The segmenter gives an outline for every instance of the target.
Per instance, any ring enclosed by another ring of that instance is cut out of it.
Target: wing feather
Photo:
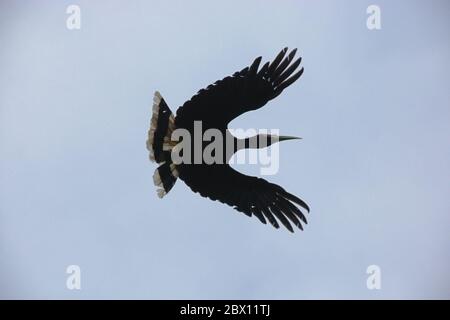
[[[286,56],[288,49],[284,47],[272,62],[266,62],[258,72],[263,57],[256,58],[250,66],[210,85],[206,89],[202,89],[189,100],[184,103],[177,111],[175,122],[177,128],[182,128],[191,129],[194,121],[202,121],[203,128],[214,128],[223,129],[227,127],[228,123],[243,113],[260,108],[277,96],[285,89],[299,78],[303,72],[303,69],[292,75],[300,65],[301,59],[297,59],[293,64],[294,57],[296,53],[296,49],[293,50]]]
[[[267,219],[273,227],[279,228],[279,222],[290,231],[294,232],[291,223],[303,231],[302,222],[306,223],[306,219],[301,211],[296,205],[309,209],[307,205],[299,198],[289,193],[281,187],[264,179],[246,175],[238,172],[226,164],[214,164],[212,165],[182,165],[179,178],[183,180],[194,192],[198,192],[201,196],[224,203],[249,216],[255,215],[263,224],[267,224]]]

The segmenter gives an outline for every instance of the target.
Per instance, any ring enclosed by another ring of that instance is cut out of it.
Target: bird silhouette
[[[153,176],[159,198],[163,198],[170,190],[179,177],[192,191],[210,199],[220,201],[249,216],[255,215],[264,225],[268,222],[277,229],[280,221],[289,231],[294,232],[291,222],[303,231],[302,221],[306,225],[307,220],[302,210],[310,211],[308,205],[302,200],[279,186],[264,179],[243,174],[233,169],[229,164],[231,155],[242,148],[252,148],[251,142],[257,141],[255,148],[262,148],[277,142],[296,138],[286,136],[262,135],[241,139],[232,136],[232,153],[223,151],[223,161],[214,163],[188,161],[177,163],[172,158],[173,151],[182,143],[182,139],[174,139],[173,134],[178,129],[182,129],[195,136],[195,122],[201,122],[202,133],[209,129],[215,129],[227,137],[231,135],[227,125],[234,119],[245,112],[259,109],[280,94],[303,74],[304,68],[298,69],[302,57],[294,60],[297,48],[287,54],[289,48],[283,48],[272,62],[267,62],[260,69],[261,57],[256,58],[251,65],[201,90],[179,108],[174,116],[159,92],[155,92],[150,128],[148,132],[147,147],[150,153],[150,159],[160,164]],[[206,144],[202,143],[200,147],[204,150]],[[191,147],[194,152],[194,144],[191,140]],[[263,138],[267,144],[262,144]]]

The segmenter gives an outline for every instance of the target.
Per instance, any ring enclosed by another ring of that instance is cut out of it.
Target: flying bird
[[[294,232],[291,223],[303,230],[302,223],[308,223],[303,212],[310,210],[306,203],[280,186],[261,178],[245,175],[233,169],[229,164],[230,154],[224,155],[222,163],[195,163],[189,162],[175,163],[171,155],[181,140],[173,139],[172,133],[177,129],[183,129],[194,135],[194,122],[201,121],[203,132],[209,129],[217,129],[225,136],[231,136],[227,126],[232,120],[246,112],[259,109],[280,94],[303,74],[304,68],[298,69],[301,62],[301,57],[294,61],[297,48],[288,53],[288,48],[283,48],[272,62],[267,62],[260,68],[262,57],[257,57],[251,65],[201,90],[181,106],[174,115],[159,92],[155,92],[153,103],[152,116],[148,133],[147,144],[150,159],[160,164],[153,174],[154,183],[157,187],[157,194],[161,199],[169,192],[179,177],[192,191],[212,200],[217,200],[228,205],[250,217],[254,214],[264,225],[268,221],[274,228],[279,228],[279,223],[283,224],[289,231]],[[255,137],[259,140],[265,139],[269,142],[264,145],[257,142],[256,148],[262,148],[277,142],[296,138],[292,137],[260,134]],[[240,149],[251,147],[251,138],[240,139],[232,136],[233,148],[231,155]]]

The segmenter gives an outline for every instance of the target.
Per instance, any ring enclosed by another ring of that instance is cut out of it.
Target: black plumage
[[[149,133],[149,141],[147,145],[150,151],[158,155],[157,163],[162,163],[160,168],[164,165],[165,175],[174,174],[174,179],[155,179],[170,181],[172,187],[172,182],[177,176],[187,184],[194,192],[198,192],[201,196],[227,204],[249,216],[255,215],[264,225],[268,222],[276,228],[280,228],[278,221],[293,233],[291,223],[302,229],[302,223],[308,223],[302,210],[309,211],[309,207],[304,201],[275,184],[260,178],[242,174],[230,167],[228,163],[220,164],[179,164],[171,169],[167,169],[170,162],[163,153],[161,136],[168,135],[167,124],[160,124],[162,115],[156,121],[158,127]],[[193,134],[194,121],[202,121],[202,131],[212,128],[220,130],[223,134],[227,134],[227,126],[233,119],[246,112],[259,109],[282,92],[302,75],[304,68],[298,69],[302,58],[294,59],[296,48],[288,54],[288,49],[284,48],[271,63],[267,62],[260,69],[261,57],[256,58],[251,65],[201,90],[178,109],[174,118],[174,127],[186,129]],[[165,110],[167,106],[161,97]],[[168,115],[163,115],[166,123]],[[164,188],[164,194],[169,191]]]

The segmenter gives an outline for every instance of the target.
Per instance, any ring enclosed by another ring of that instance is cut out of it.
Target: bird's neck
[[[235,140],[235,150],[238,151],[244,149],[259,149],[264,148],[271,145],[273,142],[272,136],[268,135],[259,134],[254,136],[241,139],[242,138],[234,138]]]

